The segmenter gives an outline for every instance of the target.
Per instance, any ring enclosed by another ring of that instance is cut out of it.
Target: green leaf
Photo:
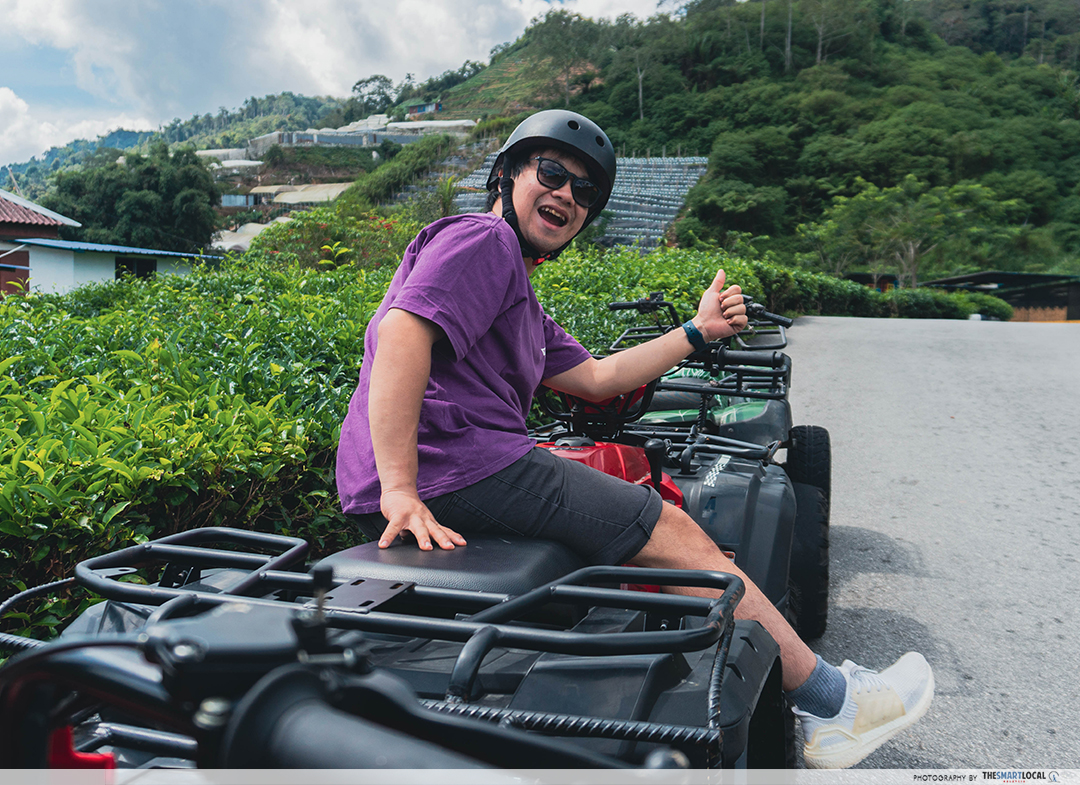
[[[130,481],[133,479],[133,475],[127,467],[121,463],[111,458],[103,457],[98,460],[102,466],[106,467],[123,476]]]
[[[113,519],[117,515],[128,507],[131,503],[131,501],[126,501],[115,504],[106,511],[102,518],[102,523],[107,526]]]
[[[64,506],[62,502],[53,489],[41,484],[30,484],[26,487],[30,491],[36,493],[43,497],[51,504],[59,508]]]
[[[19,462],[36,473],[41,481],[45,482],[45,472],[42,466],[34,461],[23,460]]]
[[[0,362],[0,374],[6,373],[9,368],[15,363],[24,359],[24,355],[17,355],[8,357]]]
[[[24,537],[24,529],[14,521],[8,518],[0,516],[0,532],[16,537]],[[10,509],[10,503],[6,500],[0,500],[0,506],[4,506],[11,516],[14,511]]]

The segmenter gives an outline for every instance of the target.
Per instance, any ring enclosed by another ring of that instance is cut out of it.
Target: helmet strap
[[[538,265],[545,261],[556,259],[570,244],[572,240],[553,251],[545,254],[537,250],[524,237],[521,231],[512,198],[513,190],[513,179],[504,173],[499,177],[500,201],[502,209],[502,216],[514,231],[518,239],[523,257],[534,259],[534,264]]]
[[[500,197],[503,218],[511,227],[517,236],[523,257],[532,259],[538,264],[546,258],[552,258],[551,256],[542,254],[531,245],[523,236],[513,204],[513,179],[504,171],[499,179]]]

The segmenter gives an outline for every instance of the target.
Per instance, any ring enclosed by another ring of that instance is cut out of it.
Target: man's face
[[[537,179],[537,162],[533,159],[538,156],[558,161],[575,177],[588,178],[586,167],[574,157],[556,150],[534,150],[529,155],[529,159],[520,175],[514,180],[513,203],[522,234],[532,246],[543,253],[554,251],[569,242],[581,229],[588,215],[588,210],[575,202],[571,193],[571,177],[557,189],[550,189],[540,184]]]

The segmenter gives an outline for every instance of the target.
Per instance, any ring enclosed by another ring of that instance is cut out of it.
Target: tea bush
[[[293,213],[292,220],[271,225],[253,240],[247,257],[253,262],[276,266],[298,264],[303,267],[324,267],[351,263],[363,266],[377,267],[385,264],[396,265],[408,244],[421,228],[421,224],[401,216],[387,218],[371,213],[352,214],[341,206],[315,208],[304,212]]]
[[[543,264],[532,280],[545,309],[592,351],[601,351],[635,317],[629,312],[610,312],[605,304],[612,301],[637,299],[659,290],[676,306],[681,316],[688,319],[694,312],[702,290],[710,284],[717,268],[725,269],[728,284],[738,283],[744,291],[771,311],[794,316],[802,314],[868,317],[940,318],[964,319],[975,312],[1004,321],[1012,317],[1012,307],[998,298],[984,294],[948,293],[933,289],[897,290],[884,294],[854,282],[802,269],[789,269],[769,259],[744,259],[720,249],[682,249],[660,248],[642,257],[635,248],[606,251],[595,248],[572,249],[554,262]]]
[[[739,283],[748,294],[761,299],[763,290],[753,269],[744,261],[720,251],[709,252],[661,248],[643,257],[634,247],[609,251],[588,247],[568,251],[556,261],[543,264],[534,275],[533,284],[546,311],[591,351],[598,352],[606,348],[637,315],[633,312],[608,310],[607,303],[615,301],[632,301],[659,291],[675,305],[681,316],[688,319],[695,311],[702,292],[711,284],[718,267],[724,267],[729,283]]]
[[[362,336],[394,269],[345,266],[329,271],[265,267],[247,262],[229,262],[219,271],[197,269],[191,276],[124,281],[85,287],[67,296],[31,295],[0,300],[0,340],[5,358],[0,376],[0,596],[71,573],[76,562],[90,555],[195,526],[221,524],[303,535],[322,547],[344,544],[350,538],[337,507],[333,483],[334,446],[362,356]],[[47,607],[5,622],[23,630],[49,623]]]

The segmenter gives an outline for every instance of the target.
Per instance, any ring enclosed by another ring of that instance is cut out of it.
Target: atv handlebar
[[[648,314],[665,311],[667,324],[658,323],[652,327],[641,326],[629,327],[609,346],[609,351],[616,352],[638,343],[658,337],[675,328],[682,322],[673,304],[665,300],[662,292],[653,292],[648,296],[635,301],[616,301],[608,304],[609,311],[634,310],[641,314]],[[770,312],[762,305],[754,302],[750,296],[743,295],[747,315],[751,328],[765,322],[780,328],[780,342],[772,342],[767,346],[761,345],[761,349],[783,348],[786,344],[783,329],[793,325],[793,320]],[[739,341],[748,349],[754,348]],[[740,340],[737,334],[734,339]]]
[[[636,310],[640,313],[651,313],[661,309],[667,310],[672,326],[682,323],[672,303],[663,299],[664,295],[660,292],[654,292],[647,297],[634,301],[617,301],[609,303],[608,308],[613,311],[622,310]],[[759,303],[754,302],[752,297],[748,295],[742,295],[747,311],[747,316],[753,319],[767,321],[780,326],[789,327],[793,325],[793,320],[771,312]]]
[[[793,325],[794,320],[768,311],[761,304],[755,303],[748,296],[744,296],[748,317],[754,319],[768,321],[779,326],[787,328]]]
[[[679,316],[673,304],[664,300],[662,292],[653,292],[648,297],[633,301],[618,301],[609,303],[608,308],[613,311],[620,310],[636,310],[642,314],[654,312],[663,309],[667,311],[672,326],[680,324]]]
[[[733,350],[726,347],[720,347],[716,352],[716,361],[719,366],[724,367],[739,365],[760,366],[775,368],[783,367],[787,357],[778,350],[770,353],[762,351],[747,351]]]

